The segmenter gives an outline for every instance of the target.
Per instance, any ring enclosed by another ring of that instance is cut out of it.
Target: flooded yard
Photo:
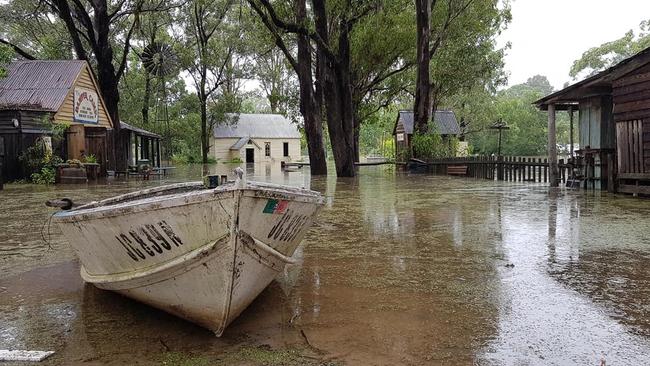
[[[161,181],[117,181],[85,188],[8,185],[0,194],[0,349],[32,349],[57,351],[42,364],[120,365],[321,364],[379,365],[462,364],[499,365],[525,364],[640,365],[650,363],[650,201],[600,193],[559,190],[551,192],[544,184],[512,183],[400,173],[389,167],[361,167],[357,178],[309,177],[308,170],[282,173],[278,165],[247,167],[249,179],[309,187],[326,195],[326,206],[297,252],[298,261],[277,278],[220,337],[188,322],[110,292],[99,290],[81,281],[78,262],[56,227],[47,225],[52,212],[42,202],[52,197],[70,197],[85,202],[158,184],[200,179],[200,168],[186,168]]]

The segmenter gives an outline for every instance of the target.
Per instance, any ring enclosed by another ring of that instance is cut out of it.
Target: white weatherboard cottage
[[[281,115],[273,114],[241,114],[228,116],[228,122],[215,126],[211,140],[210,155],[220,161],[228,161],[238,158],[247,163],[266,162],[295,161],[300,159],[301,155],[300,141],[301,137],[296,125]]]

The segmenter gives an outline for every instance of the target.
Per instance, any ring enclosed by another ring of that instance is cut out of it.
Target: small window
[[[271,155],[271,143],[269,142],[265,142],[265,155],[266,157],[270,157]]]
[[[284,157],[288,157],[289,155],[289,144],[288,142],[284,142],[283,145],[283,155]]]

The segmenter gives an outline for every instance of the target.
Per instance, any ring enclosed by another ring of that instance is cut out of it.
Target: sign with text
[[[95,91],[81,88],[74,88],[74,102],[73,109],[74,121],[88,123],[98,123],[98,107],[99,101],[97,93]]]

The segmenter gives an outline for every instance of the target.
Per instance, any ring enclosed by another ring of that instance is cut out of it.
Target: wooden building
[[[8,65],[6,78],[0,79],[0,158],[3,164],[3,175],[6,180],[13,180],[23,178],[23,173],[18,157],[23,151],[34,144],[37,139],[44,137],[44,141],[51,141],[47,137],[51,135],[51,123],[68,125],[63,142],[57,146],[52,146],[53,151],[64,159],[80,159],[88,155],[94,155],[100,165],[100,174],[105,174],[109,161],[109,145],[112,141],[109,130],[112,129],[112,122],[106,111],[102,97],[92,73],[86,61],[74,60],[46,61],[17,61]]]
[[[650,48],[649,48],[597,74],[543,98],[535,102],[540,109],[549,111],[549,160],[556,163],[555,116],[556,111],[565,110],[571,115],[578,111],[578,139],[581,147],[575,153],[575,162],[583,187],[608,190],[614,192],[650,194]],[[557,166],[551,166],[551,173],[557,170]],[[573,137],[573,118],[571,118],[571,129]],[[552,178],[552,184],[558,182]]]
[[[226,123],[215,126],[213,133],[209,155],[220,161],[227,161],[238,159],[246,163],[263,162],[289,162],[299,160],[301,156],[301,135],[296,125],[281,115],[273,114],[240,114],[236,115],[228,115]]]
[[[414,130],[414,114],[412,110],[402,110],[398,113],[393,132],[395,147],[395,157],[403,157],[409,155],[411,148],[411,141]],[[443,139],[453,136],[460,136],[460,128],[454,112],[450,110],[436,110],[432,117],[433,126],[432,129],[438,134],[442,135]]]

